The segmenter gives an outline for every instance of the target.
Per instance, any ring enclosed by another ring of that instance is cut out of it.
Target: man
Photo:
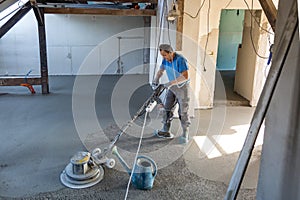
[[[159,47],[160,53],[163,58],[162,63],[152,83],[154,86],[159,84],[159,80],[165,71],[166,71],[169,81],[168,83],[164,84],[166,88],[168,88],[165,99],[164,106],[165,110],[163,120],[163,128],[155,133],[158,137],[167,138],[173,138],[174,136],[170,132],[171,123],[173,115],[173,111],[177,102],[179,105],[179,118],[181,122],[182,134],[179,140],[180,143],[187,143],[189,138],[189,128],[190,122],[188,113],[190,96],[189,98],[189,79],[188,68],[186,60],[183,56],[178,54],[174,52],[171,46],[167,44],[161,44]]]

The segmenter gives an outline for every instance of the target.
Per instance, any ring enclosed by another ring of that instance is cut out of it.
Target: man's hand
[[[156,79],[154,79],[151,85],[152,89],[154,90],[158,87],[159,83],[160,82]]]

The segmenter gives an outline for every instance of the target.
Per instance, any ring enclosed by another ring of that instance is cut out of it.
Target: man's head
[[[160,52],[160,53],[164,59],[165,59],[170,62],[172,61],[174,57],[174,53],[172,47],[168,44],[162,44],[159,46]]]

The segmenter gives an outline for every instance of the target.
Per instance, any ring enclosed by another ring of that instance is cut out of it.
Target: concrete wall
[[[299,179],[300,157],[300,139],[299,135],[300,113],[299,107],[300,103],[299,88],[300,85],[299,80],[300,72],[299,68],[300,62],[299,35],[297,31],[293,39],[291,48],[288,53],[283,69],[266,117],[265,127],[264,142],[262,149],[261,161],[257,194],[257,199],[261,200],[266,199],[278,200],[281,199],[300,199],[300,183]],[[286,1],[280,1],[278,15],[278,20],[276,26],[276,33],[275,44],[277,45],[279,42],[281,34],[285,31],[290,31],[290,29],[285,28],[288,14],[294,0],[290,0]]]
[[[128,72],[133,73],[143,73],[143,70],[130,71],[130,69],[143,64],[144,31],[139,30],[124,34],[121,32],[137,28],[144,27],[144,21],[143,17],[107,16],[77,15],[52,15],[46,15],[46,31],[48,58],[49,75],[75,75],[83,62],[86,64],[92,64],[98,69],[94,72],[102,71],[109,74],[113,74],[117,72],[118,47],[118,37],[137,37],[139,38],[122,39],[121,44],[121,59],[123,63],[124,73]],[[33,74],[39,74],[39,53],[37,33],[37,23],[32,10],[6,34],[0,41],[0,74],[19,75],[23,75],[33,68]],[[105,41],[106,45],[104,48],[100,45]]]

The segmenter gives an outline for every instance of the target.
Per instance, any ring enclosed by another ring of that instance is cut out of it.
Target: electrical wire
[[[143,136],[145,127],[146,125],[146,121],[148,112],[146,112],[145,115],[144,121],[142,129],[140,138],[137,150],[134,161],[132,169],[129,180],[127,186],[126,193],[124,199],[125,200],[126,200],[128,196],[129,188],[132,178],[135,168],[137,161],[137,159],[140,149]]]
[[[268,57],[262,56],[260,55],[255,47],[255,45],[253,39],[253,17],[251,17],[250,20],[251,20],[250,25],[250,38],[252,46],[254,51],[257,56],[263,59],[268,59]],[[252,0],[251,7],[252,5],[251,9],[252,8],[250,12],[251,14],[253,10],[253,0]],[[253,16],[252,13],[251,15]]]
[[[158,53],[159,49],[158,49],[160,42],[161,35],[162,29],[162,23],[165,10],[164,12],[164,10],[165,0],[163,1],[163,5],[162,5],[163,7],[160,20],[159,29],[158,42],[157,40],[158,44],[157,42],[156,52],[155,63],[152,79],[152,82],[155,78],[156,74],[157,63],[158,57]]]
[[[204,5],[204,3],[207,1],[205,0],[204,0],[200,6],[195,16],[193,16],[190,14],[186,12],[183,13],[185,14],[193,19],[197,18],[201,10]]]
[[[168,38],[170,46],[172,46],[171,40],[170,37],[170,30],[169,32],[170,28],[170,23],[167,19],[167,24]],[[169,9],[168,8],[168,3],[166,3],[166,7],[167,13]]]
[[[206,40],[205,45],[203,56],[203,71],[206,72],[205,62],[206,60],[206,53],[208,44],[209,36],[209,18],[211,5],[211,1],[209,0],[208,5],[207,22],[207,36]],[[204,0],[200,6],[195,16],[193,16],[190,14],[186,12],[183,13],[185,14],[193,19],[197,18],[206,1],[207,0]],[[228,5],[230,4],[232,0],[230,0],[230,3],[229,1]]]
[[[209,20],[211,5],[211,0],[209,0],[208,3],[207,21],[207,36],[206,40],[205,45],[203,56],[203,64],[202,62],[203,67],[203,71],[206,72],[205,62],[206,60],[206,54],[209,38],[209,31],[210,29],[209,24],[210,20]],[[193,19],[197,18],[206,1],[207,0],[204,0],[200,6],[195,16],[193,16],[190,14],[186,12],[183,13],[185,14]],[[231,2],[233,0],[230,0],[228,4],[227,3],[227,7]]]
[[[274,35],[275,34],[271,32],[261,26],[260,23],[253,14],[252,12],[253,10],[253,0],[252,1],[252,8],[250,9],[249,5],[246,0],[243,0],[246,5],[248,9],[248,12],[249,10],[252,17],[252,19],[253,17],[255,21],[260,28],[264,31],[270,34]]]
[[[232,0],[230,0],[224,8],[225,10],[232,2]]]
[[[210,12],[211,4],[211,0],[208,1],[208,5],[207,20],[207,36],[204,50],[203,61],[202,66],[203,64],[203,71],[206,72],[205,62],[206,60],[206,54],[208,43],[209,37],[209,33],[210,29],[209,25],[210,19],[209,21]]]

